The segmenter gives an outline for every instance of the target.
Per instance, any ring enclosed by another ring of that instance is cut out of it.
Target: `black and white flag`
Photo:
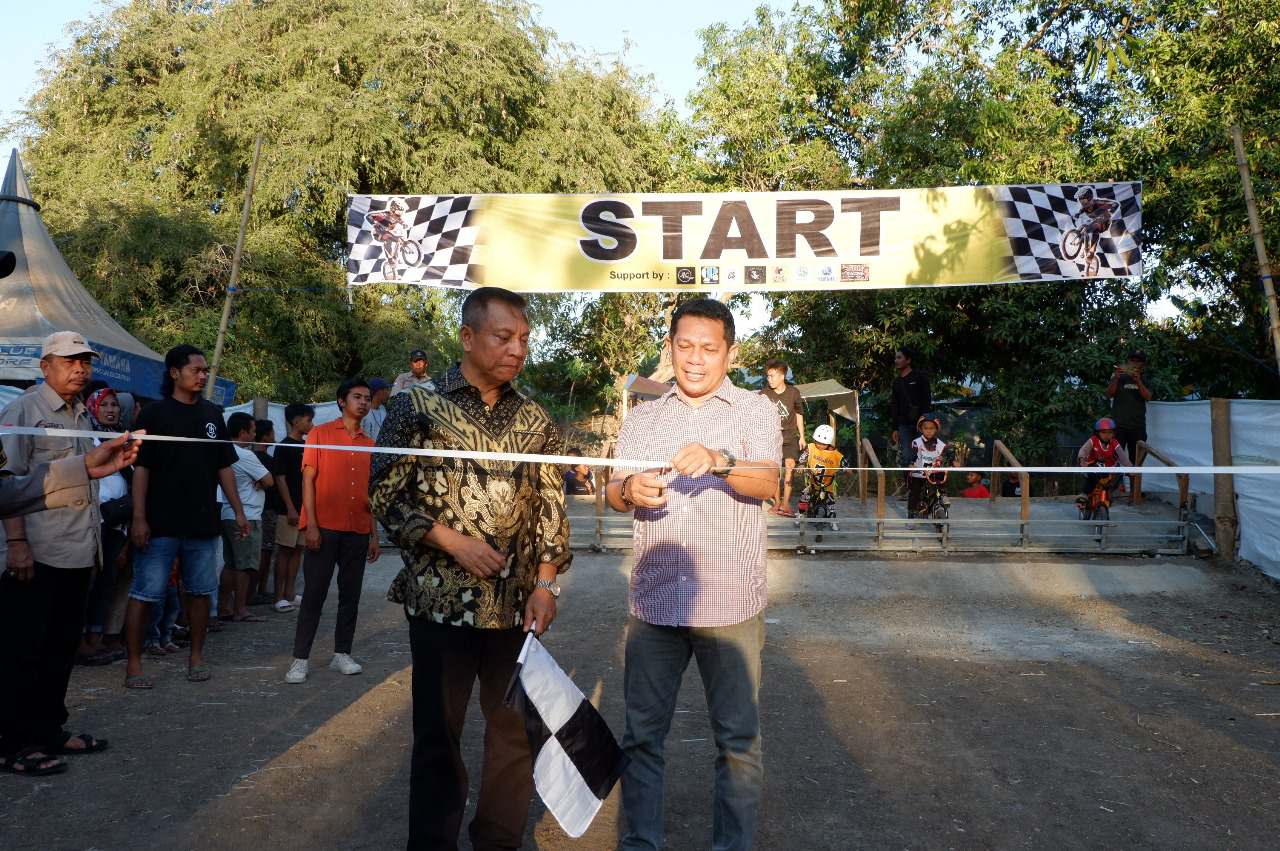
[[[604,719],[563,671],[531,631],[518,658],[516,671],[505,702],[523,713],[532,753],[535,787],[544,803],[570,837],[577,838],[583,835],[624,770],[627,760]]]

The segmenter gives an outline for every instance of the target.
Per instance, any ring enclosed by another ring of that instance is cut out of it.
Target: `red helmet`
[[[1108,417],[1103,417],[1095,422],[1093,429],[1096,433],[1103,430],[1116,430],[1116,424],[1114,420]]]
[[[916,425],[916,430],[920,432],[922,424],[926,422],[930,422],[934,423],[938,430],[941,431],[941,422],[940,418],[936,413],[928,412],[920,415],[917,420]]]

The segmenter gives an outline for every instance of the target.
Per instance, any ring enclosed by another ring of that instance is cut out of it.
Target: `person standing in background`
[[[434,384],[428,373],[428,362],[426,352],[420,349],[415,349],[409,354],[410,366],[410,371],[402,373],[395,379],[392,390],[392,395],[404,392],[415,386],[423,385],[429,390],[434,389]]]
[[[256,589],[252,589],[250,605],[270,604],[274,600],[269,591],[269,584],[272,574],[272,562],[275,551],[276,522],[285,509],[278,490],[274,483],[265,492],[265,501],[262,517],[261,551]],[[268,419],[255,420],[254,455],[272,475],[274,481],[279,474],[274,456],[268,450],[268,446],[277,443],[273,422]]]
[[[383,379],[375,377],[369,380],[369,388],[371,395],[371,399],[369,411],[361,425],[370,438],[376,442],[378,434],[387,414],[385,404],[391,393],[391,385]]]
[[[765,373],[767,386],[759,392],[777,406],[783,440],[782,449],[783,469],[779,487],[774,497],[773,513],[783,517],[796,517],[790,507],[793,484],[792,480],[804,440],[804,400],[797,388],[786,380],[788,365],[780,359],[772,359],[765,365]]]
[[[303,509],[300,522],[306,549],[302,559],[306,590],[296,624],[292,663],[284,679],[293,685],[306,681],[309,671],[309,657],[335,569],[337,573],[338,605],[334,638],[334,653],[329,668],[345,675],[359,674],[363,667],[351,657],[366,563],[377,560],[380,550],[369,506],[369,486],[372,452],[316,448],[322,446],[374,447],[360,425],[367,412],[371,396],[366,380],[355,378],[343,382],[337,389],[337,401],[342,417],[311,429],[303,455]]]
[[[898,467],[909,467],[913,456],[912,442],[918,435],[916,424],[920,416],[932,410],[932,401],[929,374],[922,369],[915,367],[916,352],[909,347],[903,346],[895,351],[894,367],[897,374],[891,385],[890,418],[894,427],[890,439],[890,447],[898,450]],[[905,500],[908,474],[903,472],[896,495]]]
[[[227,421],[227,430],[234,444],[237,460],[232,466],[236,489],[249,525],[249,535],[239,535],[239,523],[224,491],[220,497],[222,534],[226,567],[221,578],[221,601],[219,605],[222,620],[240,623],[261,622],[263,618],[248,613],[249,598],[257,586],[256,573],[260,566],[262,535],[261,519],[265,504],[266,492],[275,483],[267,467],[262,464],[252,450],[256,427],[254,419],[248,413],[236,412]]]
[[[1112,399],[1111,418],[1116,422],[1115,439],[1125,450],[1130,459],[1137,459],[1137,442],[1147,440],[1146,423],[1146,405],[1154,397],[1146,382],[1147,354],[1141,350],[1133,350],[1128,354],[1125,364],[1116,366],[1106,390],[1106,395]]]
[[[100,559],[101,525],[98,481],[81,485],[72,504],[53,510],[3,520],[6,547],[4,572],[0,579],[0,764],[6,769],[34,775],[66,770],[58,755],[102,750],[107,744],[89,735],[74,736],[62,728],[70,717],[64,701],[82,634],[93,571]],[[15,426],[91,430],[92,420],[80,397],[93,375],[93,359],[99,356],[79,332],[61,331],[44,338],[40,366],[45,381],[11,402],[0,415],[0,422]],[[22,477],[43,466],[94,450],[93,440],[82,438],[5,435],[0,440],[6,472]]]
[[[302,601],[295,593],[296,579],[301,564],[304,541],[300,524],[303,501],[303,476],[302,469],[303,447],[313,426],[315,411],[312,406],[295,402],[286,406],[285,415],[288,433],[276,450],[276,489],[284,508],[283,514],[278,518],[275,539],[277,552],[273,610],[280,613],[293,612]]]

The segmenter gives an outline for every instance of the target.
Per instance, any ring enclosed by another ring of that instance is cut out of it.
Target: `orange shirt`
[[[315,514],[320,528],[328,530],[367,534],[373,532],[368,497],[372,453],[317,449],[318,445],[374,446],[375,442],[360,429],[355,435],[349,435],[340,418],[313,428],[308,436],[302,459],[303,469],[309,467],[316,471],[315,486],[316,501]],[[299,528],[306,529],[307,517],[305,510],[300,517]]]

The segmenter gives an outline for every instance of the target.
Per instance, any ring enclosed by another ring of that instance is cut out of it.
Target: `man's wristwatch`
[[[719,450],[719,454],[723,456],[726,460],[724,469],[711,470],[712,475],[722,478],[727,478],[736,464],[736,457],[729,451],[726,449]]]
[[[535,588],[540,588],[548,591],[552,594],[553,598],[558,598],[561,593],[561,589],[557,581],[539,579],[535,581]]]

